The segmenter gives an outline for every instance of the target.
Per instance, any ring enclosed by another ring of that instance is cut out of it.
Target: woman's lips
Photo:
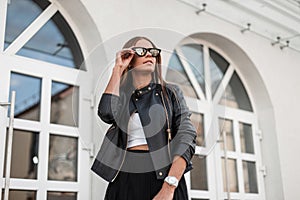
[[[145,64],[149,63],[153,64],[153,61],[152,60],[148,60],[142,63]]]

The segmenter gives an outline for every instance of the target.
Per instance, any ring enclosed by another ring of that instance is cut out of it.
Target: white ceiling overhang
[[[266,38],[270,39],[270,43],[282,49],[290,48],[300,52],[300,0],[177,0],[195,8],[195,13],[200,16],[204,12],[239,26],[244,32],[249,31],[253,32]]]

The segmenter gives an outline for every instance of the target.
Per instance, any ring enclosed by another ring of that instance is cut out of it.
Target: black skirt
[[[128,150],[134,154],[127,153],[125,161],[122,168],[119,173],[115,180],[108,185],[105,196],[105,200],[152,200],[155,196],[160,190],[165,180],[160,180],[156,178],[156,174],[154,170],[149,170],[149,165],[150,166],[153,167],[150,155],[142,150]],[[173,200],[188,200],[187,188],[184,176],[182,176],[178,186],[175,190]],[[143,163],[143,165],[138,165],[138,163]],[[148,167],[145,171],[145,166],[148,166]],[[134,158],[131,157],[134,156]]]

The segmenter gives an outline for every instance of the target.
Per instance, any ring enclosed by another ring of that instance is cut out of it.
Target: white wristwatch
[[[177,187],[178,186],[178,182],[179,182],[177,178],[173,176],[168,176],[163,180],[166,182],[170,185]]]

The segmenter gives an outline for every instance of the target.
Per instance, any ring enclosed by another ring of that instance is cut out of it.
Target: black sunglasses
[[[136,54],[140,57],[142,57],[146,55],[147,54],[147,50],[151,55],[152,57],[156,57],[159,56],[159,55],[161,51],[161,49],[155,48],[151,48],[137,47],[133,47],[132,50],[134,50]]]

